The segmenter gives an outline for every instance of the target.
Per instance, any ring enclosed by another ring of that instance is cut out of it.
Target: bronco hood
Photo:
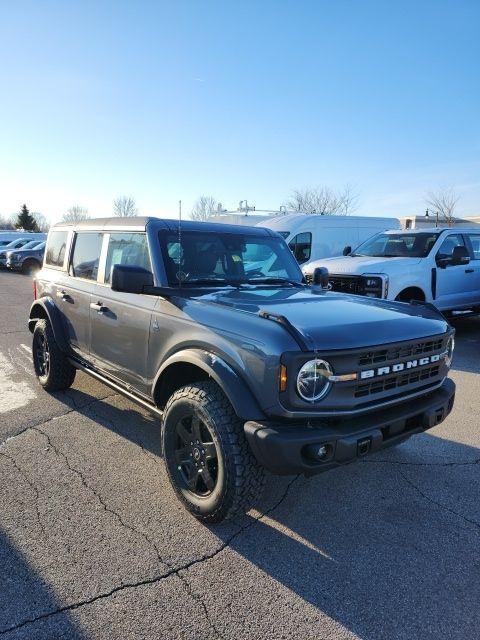
[[[269,323],[267,319],[261,317],[262,311],[284,317],[300,332],[309,349],[344,349],[377,345],[438,335],[448,330],[448,324],[441,314],[432,308],[421,305],[412,305],[332,292],[312,293],[310,288],[304,290],[285,288],[252,288],[221,291],[194,298],[201,304],[216,305],[236,311],[258,316],[260,323]]]

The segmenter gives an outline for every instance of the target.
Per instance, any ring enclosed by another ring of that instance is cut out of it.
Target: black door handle
[[[67,291],[62,290],[58,291],[58,289],[56,294],[59,299],[60,297],[62,301],[69,301],[71,300],[71,296],[70,295],[65,292]]]
[[[473,273],[474,271],[474,269],[467,269],[466,268],[465,273]]]
[[[98,302],[94,303],[90,303],[90,307],[92,310],[96,310],[100,314],[108,311],[108,307],[104,306],[101,302]]]

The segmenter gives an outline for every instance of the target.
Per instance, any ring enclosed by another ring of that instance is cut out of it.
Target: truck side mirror
[[[139,294],[144,292],[144,287],[153,286],[154,282],[152,273],[144,268],[136,265],[121,265],[117,264],[113,266],[111,280],[111,289],[114,291]]]
[[[313,285],[316,287],[320,287],[327,290],[329,282],[329,273],[327,268],[323,267],[318,267],[314,269],[313,276]]]
[[[450,263],[452,265],[467,265],[470,261],[470,256],[468,251],[465,246],[456,246],[453,250],[452,257]]]
[[[343,255],[346,256],[350,255],[352,251],[352,247],[349,245],[348,245],[344,247],[343,251]]]

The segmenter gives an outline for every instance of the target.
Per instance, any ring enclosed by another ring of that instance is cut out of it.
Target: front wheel
[[[264,470],[258,464],[250,451],[243,430],[243,423],[236,415],[229,401],[214,382],[206,381],[186,386],[175,392],[166,405],[162,428],[162,445],[166,467],[172,485],[177,495],[189,511],[204,522],[215,523],[244,512],[250,508],[262,492],[264,481]]]
[[[39,271],[41,267],[40,263],[36,260],[32,258],[33,259],[29,259],[25,260],[22,266],[21,270],[24,275],[34,275]]]

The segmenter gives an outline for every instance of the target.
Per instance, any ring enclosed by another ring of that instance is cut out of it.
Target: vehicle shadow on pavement
[[[31,628],[26,622],[30,619],[42,617],[42,613],[47,614],[62,607],[52,590],[32,568],[31,564],[9,541],[8,537],[0,531],[0,635],[18,638],[32,638]],[[53,625],[51,619],[49,629],[50,637],[57,637],[68,638],[72,640],[81,640],[86,637],[70,618],[66,611],[62,616],[56,616]]]
[[[276,509],[247,528],[229,544],[239,557],[258,567],[258,585],[250,584],[250,600],[262,597],[262,576],[268,576],[316,609],[317,615],[326,615],[362,638],[478,638],[480,589],[478,568],[480,561],[480,508],[478,502],[480,486],[480,449],[424,434],[389,453],[373,456],[364,462],[309,479],[299,478],[293,482],[285,499]],[[229,566],[231,584],[242,584],[242,560]],[[215,590],[214,579],[203,588]],[[267,489],[269,484],[279,481],[270,477]]]
[[[286,610],[303,601],[311,605],[301,615],[309,615],[315,625],[326,615],[362,638],[426,639],[444,637],[463,639],[477,637],[480,623],[479,601],[480,531],[480,449],[448,439],[450,429],[441,424],[434,432],[418,435],[399,447],[370,456],[358,463],[308,479],[268,477],[267,488],[257,510],[239,520],[239,533],[233,536],[228,525],[217,525],[210,530],[224,542],[229,553],[215,554],[209,561],[210,571],[203,571],[201,562],[189,569],[189,581],[204,597],[211,616],[225,616],[225,602],[230,602],[231,625],[235,625],[233,603],[238,602],[239,609],[255,601],[256,616],[271,620],[272,579],[277,609]],[[73,389],[62,400],[80,413],[156,456],[161,456],[159,419],[143,413],[119,396],[93,400],[86,393]]]

